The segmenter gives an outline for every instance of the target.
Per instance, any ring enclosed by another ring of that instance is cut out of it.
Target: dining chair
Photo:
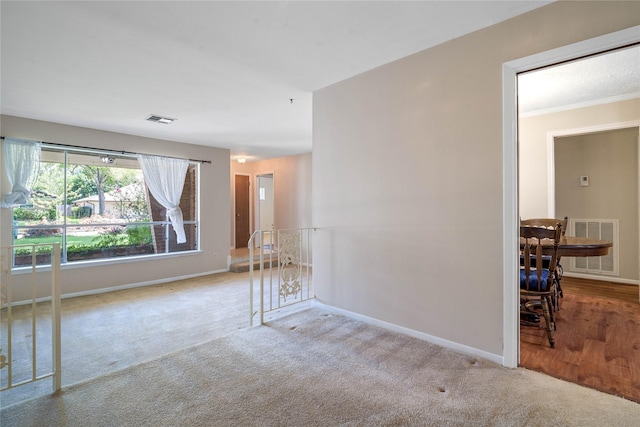
[[[547,337],[551,348],[555,348],[555,342],[552,331],[556,329],[554,315],[551,310],[552,298],[557,288],[556,269],[558,247],[561,237],[562,227],[559,222],[555,227],[551,228],[536,226],[520,225],[520,236],[524,241],[523,250],[523,265],[520,270],[520,296],[525,306],[529,306],[528,302],[539,302],[546,325]],[[543,247],[542,242],[545,238],[553,242],[546,267],[543,258]]]
[[[568,218],[566,215],[563,219],[547,218],[534,218],[521,220],[520,225],[529,226],[536,226],[541,227],[554,228],[557,224],[561,224],[561,237],[564,237],[568,226]],[[563,293],[561,284],[561,280],[563,275],[563,268],[560,262],[561,256],[558,256],[556,263],[556,267],[555,271],[557,283],[556,292],[552,297],[553,310],[560,310],[560,298],[563,298]],[[543,267],[548,269],[549,260],[549,256],[544,255],[543,258]],[[521,267],[523,264],[523,257],[521,254]]]

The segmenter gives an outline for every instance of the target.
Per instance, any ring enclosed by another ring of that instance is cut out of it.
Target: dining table
[[[613,241],[584,237],[568,236],[566,235],[561,237],[558,247],[558,256],[584,257],[599,256],[606,256],[613,245]],[[551,254],[553,247],[553,241],[549,239],[542,240],[543,254]],[[520,246],[523,250],[525,242],[523,238],[520,238]]]

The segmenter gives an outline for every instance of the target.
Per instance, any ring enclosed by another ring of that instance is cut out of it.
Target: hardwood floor
[[[556,348],[550,349],[544,328],[521,326],[521,366],[572,382],[580,384],[629,399],[640,403],[640,306],[637,286],[570,278],[565,276],[561,281],[564,294],[559,311],[555,313],[558,328],[554,333]]]

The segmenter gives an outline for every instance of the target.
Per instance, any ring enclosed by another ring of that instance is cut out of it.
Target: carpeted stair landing
[[[571,426],[639,426],[640,404],[523,369],[512,370],[412,338],[328,312],[315,307],[276,320],[266,325],[245,330],[63,389],[60,393],[13,405],[1,410],[1,426],[380,426],[529,426],[548,425]]]
[[[230,272],[238,273],[247,272],[249,271],[251,263],[253,263],[254,272],[260,270],[260,253],[253,255],[253,261],[248,254],[232,259],[230,266]],[[278,263],[278,257],[277,253],[272,253],[270,249],[264,249],[265,253],[263,255],[263,262],[264,268],[277,267]],[[257,249],[258,253],[259,249]]]
[[[251,261],[248,260],[244,261],[235,262],[230,265],[230,272],[238,273],[247,272],[250,270]],[[272,261],[267,260],[263,260],[264,268],[270,268],[270,265],[275,267],[279,264],[277,259],[270,260]],[[258,271],[260,268],[260,263],[259,259],[253,261],[253,265],[254,271]]]

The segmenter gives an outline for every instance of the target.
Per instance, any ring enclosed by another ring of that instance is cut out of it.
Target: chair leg
[[[552,299],[553,311],[560,311],[560,303],[561,305],[560,299],[563,298],[563,294],[560,282],[562,275],[562,266],[558,265],[554,273],[554,278],[553,283],[555,288],[552,295]]]
[[[554,314],[555,310],[553,309],[552,302],[552,298],[549,294],[546,297],[548,303],[549,309],[550,317],[552,328],[553,331],[557,330],[557,323],[555,322],[555,318]]]
[[[543,315],[545,319],[546,325],[547,335],[549,342],[551,348],[555,348],[555,341],[553,335],[553,330],[554,328],[550,310],[550,303],[546,297],[542,297],[541,299]]]

